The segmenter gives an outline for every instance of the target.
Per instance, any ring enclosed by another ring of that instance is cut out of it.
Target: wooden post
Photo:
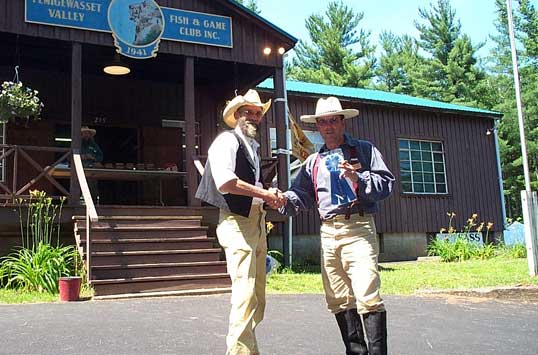
[[[80,43],[72,42],[71,61],[71,151],[80,151],[81,145],[81,130],[82,108],[82,47]],[[71,157],[70,191],[70,199],[68,202],[73,205],[78,205],[80,202],[80,187],[77,180],[74,164]]]
[[[188,206],[200,206],[200,201],[195,198],[195,193],[198,186],[197,172],[192,158],[196,151],[195,147],[196,143],[195,114],[195,94],[194,71],[194,57],[185,57],[184,70],[184,118],[185,126],[184,126],[186,150],[185,155],[188,192]]]

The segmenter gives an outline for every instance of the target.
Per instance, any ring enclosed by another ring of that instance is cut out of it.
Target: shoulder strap
[[[360,165],[360,162],[358,158],[358,154],[357,149],[355,146],[351,146],[350,149],[350,160],[356,160]],[[358,196],[358,189],[359,185],[358,182],[354,182],[353,184],[353,188],[357,196]]]
[[[312,168],[312,180],[314,189],[314,193],[316,202],[316,206],[318,202],[317,180],[317,177],[318,173],[319,165],[321,158],[319,152],[318,152],[314,161],[314,164]]]

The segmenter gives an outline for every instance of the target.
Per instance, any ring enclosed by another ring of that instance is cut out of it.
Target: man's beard
[[[242,117],[238,120],[238,123],[243,134],[247,137],[252,138],[256,138],[258,129],[258,125],[254,122],[246,120],[246,118]]]

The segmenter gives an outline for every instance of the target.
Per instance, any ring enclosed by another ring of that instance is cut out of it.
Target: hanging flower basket
[[[18,82],[4,81],[1,86],[0,97],[0,122],[15,121],[19,120],[28,121],[32,119],[35,120],[40,120],[41,111],[44,106],[38,96],[38,91],[32,89],[24,86],[22,82]]]

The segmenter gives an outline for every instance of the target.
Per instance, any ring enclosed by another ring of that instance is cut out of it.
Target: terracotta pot
[[[82,278],[79,276],[75,276],[71,277],[63,277],[59,278],[59,285],[60,301],[78,301],[79,299],[80,290]]]

